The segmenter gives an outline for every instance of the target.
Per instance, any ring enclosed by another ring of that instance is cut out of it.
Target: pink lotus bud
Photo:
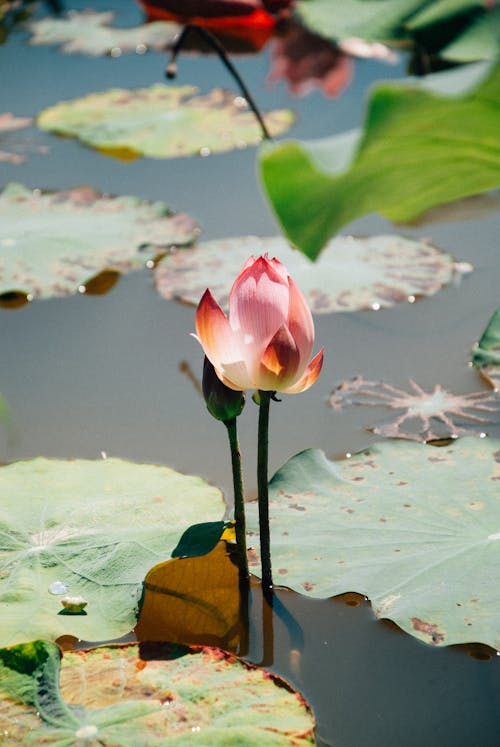
[[[252,257],[248,260],[233,285],[229,297],[229,316],[228,318],[207,288],[196,311],[196,336],[221,381],[233,390],[256,389],[289,393],[299,393],[310,387],[318,377],[323,363],[323,349],[310,361],[314,340],[314,327],[311,312],[303,295],[288,275],[285,266],[276,259],[270,259],[265,255],[256,259]]]

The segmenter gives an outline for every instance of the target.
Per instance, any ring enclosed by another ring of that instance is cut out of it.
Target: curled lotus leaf
[[[377,407],[384,406],[397,411],[395,417],[383,423],[367,427],[370,431],[383,436],[425,441],[468,435],[475,430],[481,435],[487,423],[500,423],[500,398],[496,392],[484,391],[457,395],[446,390],[440,385],[435,385],[434,391],[426,391],[414,381],[410,379],[410,392],[382,381],[375,382],[366,380],[360,376],[341,383],[330,396],[329,403],[334,410],[350,405],[373,406]]]
[[[118,459],[62,461],[39,458],[0,467],[0,603],[2,607],[0,622],[0,646],[7,646],[36,638],[54,640],[63,635],[71,635],[89,641],[116,638],[129,632],[134,627],[143,580],[150,568],[168,558],[185,530],[202,516],[208,520],[218,521],[225,511],[221,493],[199,478],[180,474],[166,467],[133,463]],[[79,603],[72,609],[62,606],[66,595]]]
[[[184,746],[197,741],[207,746],[244,744],[253,747],[269,746],[298,747],[314,744],[314,718],[303,698],[284,681],[268,672],[249,665],[232,655],[213,648],[190,648],[168,645],[152,647],[125,646],[65,653],[62,658],[59,649],[49,642],[35,641],[31,643],[0,650],[0,730],[9,745],[43,744],[50,746],[72,745],[138,747]]]
[[[66,136],[77,137],[84,143],[108,154],[129,159],[141,156],[165,158],[198,154],[206,156],[213,152],[223,152],[259,143],[261,139],[261,130],[243,97],[221,89],[213,89],[207,94],[197,95],[198,89],[191,86],[178,87],[157,84],[145,89],[112,89],[69,101],[63,101],[41,112],[37,123],[42,129]],[[271,135],[278,135],[288,130],[295,118],[290,110],[275,110],[263,116]]]
[[[313,312],[318,314],[340,311],[352,311],[390,307],[402,302],[413,302],[416,297],[433,295],[444,285],[471,267],[455,262],[452,256],[443,252],[424,241],[417,241],[390,235],[364,237],[340,236],[330,241],[320,259],[314,265],[300,253],[292,249],[283,237],[260,238],[251,236],[202,242],[192,247],[166,257],[155,269],[155,285],[162,296],[196,305],[207,286],[207,277],[210,277],[210,288],[220,303],[226,307],[231,285],[249,255],[259,255],[266,252],[285,263],[289,272],[304,293]]]
[[[270,516],[273,567],[280,569],[280,583],[308,596],[324,598],[352,591],[368,596],[377,617],[390,619],[406,632],[434,646],[478,642],[500,650],[500,440],[465,437],[441,447],[396,439],[376,444],[342,461],[329,461],[320,450],[307,450],[291,458],[270,481]],[[258,514],[256,502],[247,505],[247,525],[254,547],[258,541]],[[253,568],[259,574],[258,554],[252,562]]]
[[[174,214],[163,202],[149,203],[130,196],[111,197],[100,193],[89,187],[79,187],[59,192],[41,192],[14,183],[7,186],[0,195],[0,294],[23,293],[30,300],[83,292],[90,280],[103,271],[113,271],[118,274],[141,268],[173,247],[191,243],[199,233],[196,224],[185,214]]]
[[[474,365],[479,368],[481,374],[498,393],[500,386],[500,306],[494,313],[480,339],[473,349],[472,354],[472,360]]]
[[[135,51],[142,54],[149,49],[165,50],[174,40],[182,28],[177,24],[158,21],[131,28],[120,28],[111,26],[114,16],[113,12],[98,12],[89,9],[82,11],[73,11],[62,17],[49,17],[33,21],[28,26],[33,35],[30,40],[31,45],[44,45],[61,44],[63,52],[72,53],[81,53],[93,56],[107,55],[120,56],[122,52]]]

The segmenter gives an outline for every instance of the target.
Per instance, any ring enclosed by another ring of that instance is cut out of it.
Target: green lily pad
[[[9,745],[41,744],[62,747],[73,745],[112,747],[154,747],[200,743],[205,747],[226,745],[273,746],[302,746],[314,744],[314,717],[303,699],[282,680],[266,671],[253,667],[218,649],[193,649],[182,647],[165,647],[146,653],[136,646],[101,648],[88,652],[65,653],[61,661],[59,649],[49,642],[37,641],[28,644],[0,650],[0,732]]]
[[[320,450],[307,450],[290,459],[275,475],[270,484],[271,550],[275,575],[285,586],[314,597],[327,597],[351,591],[369,596],[376,616],[391,619],[405,631],[434,646],[472,642],[480,642],[500,650],[500,440],[469,438],[458,439],[448,446],[439,447],[398,440],[381,442],[341,462],[330,462]],[[254,546],[258,540],[257,505],[247,504],[248,525]]]
[[[114,57],[118,57],[124,52],[134,51],[140,54],[146,52],[148,48],[164,51],[172,43],[182,28],[177,24],[158,21],[131,28],[120,28],[110,26],[114,18],[114,12],[98,12],[89,9],[79,12],[74,10],[63,17],[48,17],[30,22],[29,28],[33,35],[28,42],[33,45],[43,45],[62,44],[62,51],[69,53],[80,53],[96,56],[110,54]]]
[[[191,243],[199,233],[196,224],[185,214],[175,214],[163,203],[149,203],[130,196],[112,197],[100,194],[90,187],[80,187],[60,192],[43,193],[39,190],[31,190],[19,184],[9,184],[0,195],[0,294],[23,293],[31,300],[84,292],[89,281],[104,270],[122,273],[141,268],[172,247]]]
[[[151,567],[169,557],[186,528],[202,517],[207,520],[219,520],[225,509],[220,492],[199,478],[182,475],[165,467],[132,463],[117,459],[60,461],[41,458],[0,467],[0,493],[2,500],[0,519],[0,601],[2,608],[0,623],[0,647],[36,638],[55,639],[66,633],[86,640],[110,639],[126,634],[135,624],[137,606],[144,577]],[[80,597],[88,603],[81,615],[62,614],[61,600],[66,595]]]
[[[472,361],[475,366],[479,368],[482,376],[487,379],[497,393],[500,389],[500,306],[493,315],[479,341],[472,351]]]
[[[279,258],[304,293],[313,312],[321,313],[390,307],[401,302],[414,301],[417,296],[433,295],[443,286],[472,267],[455,262],[453,258],[424,241],[415,241],[396,236],[386,235],[361,238],[346,236],[337,237],[328,244],[320,260],[314,266],[300,253],[292,249],[282,237],[259,238],[250,236],[204,242],[166,257],[155,269],[155,285],[160,294],[168,299],[177,299],[186,303],[197,304],[207,286],[223,306],[227,306],[229,292],[232,284],[249,256],[266,253]]]
[[[474,90],[455,96],[440,94],[416,83],[385,84],[377,87],[371,96],[362,137],[350,134],[309,142],[290,141],[263,148],[260,157],[262,178],[268,197],[289,240],[310,258],[315,259],[329,238],[344,225],[365,214],[379,212],[392,221],[409,222],[435,206],[492,189],[500,185],[500,148],[498,134],[500,127],[500,64],[497,64]]]
[[[82,98],[62,102],[41,112],[37,124],[43,129],[63,135],[77,137],[84,143],[108,154],[126,158],[142,156],[165,158],[197,154],[206,156],[213,152],[222,152],[260,143],[261,131],[245,100],[231,92],[215,89],[204,95],[196,95],[198,89],[191,86],[176,87],[157,84],[148,88],[132,90],[116,89],[90,94]],[[266,125],[273,136],[288,130],[295,118],[290,110],[276,110],[265,115]]]

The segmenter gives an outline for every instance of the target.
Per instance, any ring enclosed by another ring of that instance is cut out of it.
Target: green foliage
[[[182,558],[202,556],[212,551],[220,539],[226,524],[222,521],[208,522],[195,524],[187,529],[183,534],[178,544],[172,552],[171,558]]]
[[[364,130],[350,164],[332,167],[336,149],[345,146],[345,135],[311,143],[291,141],[263,148],[261,152],[261,172],[265,190],[288,239],[311,259],[315,260],[329,238],[350,221],[372,212],[378,212],[393,221],[406,222],[416,218],[432,207],[497,187],[500,183],[500,64],[497,64],[475,89],[460,96],[443,96],[412,82],[377,86],[370,99]]]

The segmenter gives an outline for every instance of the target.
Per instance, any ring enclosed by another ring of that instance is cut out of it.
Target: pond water
[[[231,496],[231,481],[225,429],[210,418],[185,369],[201,375],[202,354],[189,334],[194,328],[194,308],[162,299],[155,291],[149,269],[124,276],[107,296],[78,296],[32,303],[18,310],[0,310],[0,390],[12,410],[16,433],[10,441],[0,432],[0,460],[6,462],[35,456],[100,458],[101,452],[133,460],[166,464],[182,472],[201,475]],[[298,687],[312,705],[318,721],[318,741],[338,747],[497,746],[500,705],[500,657],[476,660],[463,649],[435,650],[375,620],[367,604],[352,607],[338,600],[309,600],[282,589],[277,594],[303,632],[299,646],[279,616],[274,619],[274,651],[270,667]],[[415,227],[398,227],[373,214],[348,226],[344,232],[359,235],[400,232],[409,237],[431,236],[433,243],[476,269],[430,298],[378,312],[335,313],[316,317],[316,340],[327,351],[322,375],[314,387],[300,397],[285,397],[271,411],[270,474],[300,449],[319,446],[331,457],[357,451],[377,439],[363,427],[387,417],[383,409],[355,407],[333,412],[326,403],[335,384],[359,374],[406,388],[411,377],[428,391],[438,384],[457,394],[489,388],[468,365],[470,350],[498,305],[500,215],[491,213],[478,220],[452,220]],[[250,234],[273,236],[280,232],[256,179],[256,153],[253,147],[226,154],[165,160],[143,159],[124,163],[67,140],[32,129],[18,132],[37,146],[48,146],[49,154],[33,153],[23,165],[1,164],[0,187],[14,180],[34,188],[58,190],[86,183],[101,191],[163,201],[197,220],[205,240]],[[28,117],[59,101],[112,87],[143,87],[162,81],[166,57],[155,52],[98,58],[62,54],[54,47],[28,47],[25,32],[15,32],[0,49],[0,111]],[[302,138],[322,137],[360,125],[369,86],[378,80],[404,77],[405,61],[390,66],[376,61],[356,61],[354,83],[336,100],[315,91],[303,98],[291,98],[284,84],[268,84],[269,50],[235,58],[235,63],[262,110],[291,106],[298,114],[291,135]],[[216,57],[181,54],[177,83],[196,85],[202,92],[218,86],[234,89],[234,84]],[[256,407],[249,401],[239,426],[248,495],[254,496]],[[249,658],[259,662],[262,656],[260,599],[254,594]],[[118,9],[120,24],[135,24],[141,17],[137,6],[116,2],[93,2],[96,9]],[[491,436],[500,437],[499,425],[485,428]],[[72,9],[86,4],[71,2]]]

